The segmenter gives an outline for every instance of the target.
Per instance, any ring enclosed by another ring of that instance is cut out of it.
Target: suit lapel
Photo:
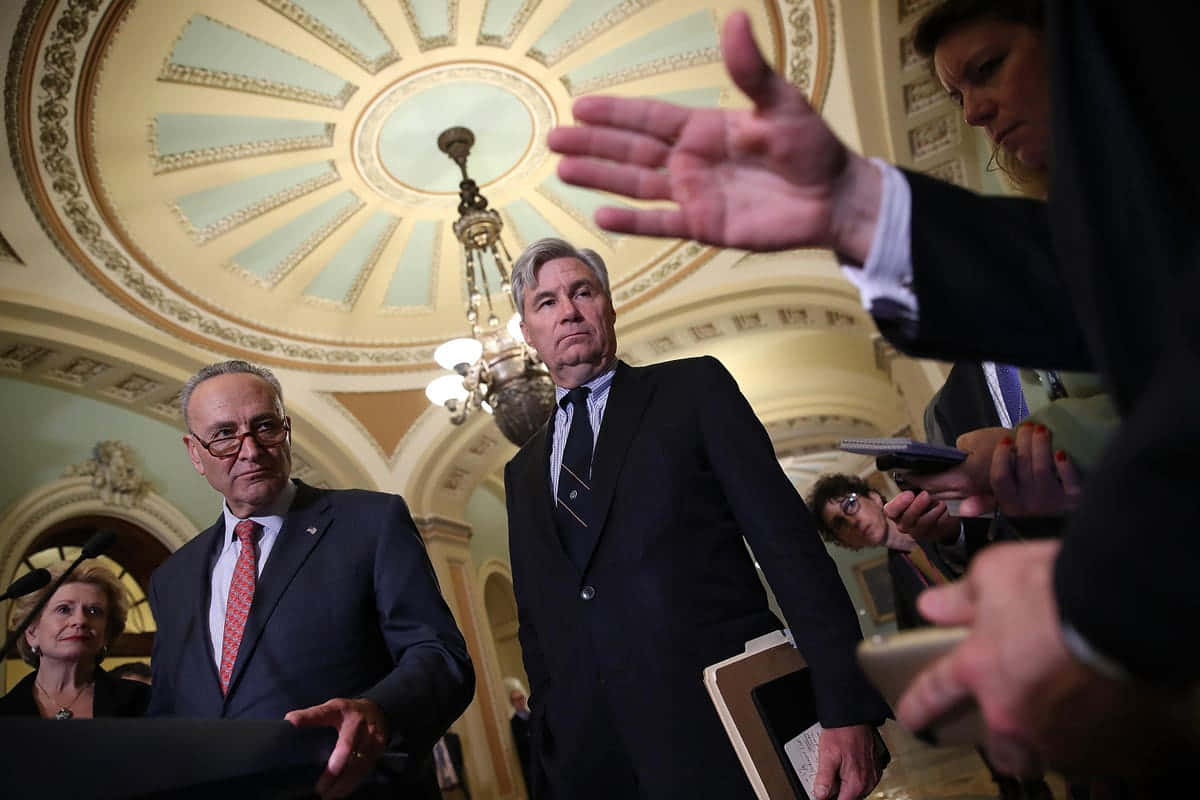
[[[194,644],[184,653],[183,658],[198,658],[204,666],[200,669],[209,675],[208,687],[212,692],[211,699],[219,709],[223,701],[220,689],[220,677],[215,661],[221,655],[218,651],[214,656],[214,648],[220,645],[213,643],[209,620],[213,571],[216,560],[224,544],[225,523],[223,513],[214,524],[200,534],[203,545],[199,552],[203,554],[202,563],[185,573],[192,584],[190,590],[184,589],[185,595],[194,598],[192,613],[193,626],[188,626],[196,632],[194,637],[189,634],[185,639],[185,648],[189,640],[194,639]]]
[[[298,488],[292,507],[288,512],[257,585],[231,677],[228,698],[234,694],[240,677],[279,601],[298,571],[324,534],[333,517],[331,504],[325,494],[296,480]]]
[[[542,539],[544,544],[562,552],[553,515],[554,503],[549,482],[550,458],[554,415],[552,415],[546,425],[542,426],[529,443],[524,452],[526,456],[513,476],[520,482],[513,489],[516,497],[528,499],[523,504],[522,513],[530,518],[526,527]]]
[[[606,404],[592,465],[593,506],[593,523],[589,528],[592,538],[589,549],[589,562],[605,526],[625,456],[640,425],[644,411],[653,393],[653,384],[646,379],[646,372],[619,362]]]

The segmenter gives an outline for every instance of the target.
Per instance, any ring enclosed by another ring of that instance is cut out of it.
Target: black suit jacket
[[[1055,593],[1062,615],[1094,645],[1138,674],[1153,680],[1189,682],[1200,676],[1197,659],[1181,656],[1178,631],[1189,627],[1200,611],[1195,579],[1200,563],[1200,541],[1189,528],[1200,512],[1193,471],[1200,442],[1200,311],[1200,159],[1184,124],[1195,89],[1191,36],[1200,21],[1200,7],[1186,3],[1163,13],[1141,14],[1114,0],[1065,0],[1048,4],[1053,108],[1053,183],[1049,207],[1030,201],[979,197],[918,175],[911,175],[914,280],[921,316],[916,331],[881,323],[898,345],[914,353],[1101,372],[1125,420],[1100,466],[1089,475],[1082,506],[1069,527],[1055,571]],[[1147,547],[1147,517],[1168,509]]]
[[[420,759],[427,768],[431,746],[468,704],[473,694],[474,674],[463,639],[441,595],[430,561],[403,499],[396,495],[354,490],[319,491],[297,481],[298,492],[259,579],[226,696],[221,694],[208,622],[212,568],[226,532],[223,517],[170,557],[152,576],[149,598],[158,628],[154,643],[152,714],[204,718],[280,719],[290,710],[313,706],[335,697],[365,697],[377,703],[386,715],[393,740],[380,769],[411,770]]]
[[[145,712],[150,698],[151,690],[147,684],[137,681],[114,678],[98,666],[94,673],[93,717],[139,717]],[[36,677],[36,671],[29,674],[14,686],[12,690],[0,699],[0,716],[36,716],[40,714],[34,694]]]
[[[813,670],[821,719],[826,726],[883,721],[888,708],[862,677],[853,655],[860,633],[854,610],[803,503],[779,465],[768,436],[727,371],[712,357],[635,368],[618,363],[595,448],[592,482],[597,517],[590,559],[582,573],[567,556],[556,533],[549,477],[550,425],[546,426],[510,461],[505,470],[512,566],[520,621],[519,634],[531,687],[534,795],[570,798],[612,797],[628,787],[586,769],[597,738],[610,718],[644,797],[745,797],[750,788],[702,683],[703,668],[742,651],[746,641],[779,627],[742,536],[750,543]]]

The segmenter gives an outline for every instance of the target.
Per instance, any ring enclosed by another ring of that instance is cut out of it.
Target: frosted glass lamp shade
[[[435,350],[434,359],[443,369],[454,370],[460,365],[469,365],[475,362],[482,353],[482,345],[478,340],[471,338],[457,338],[444,343]]]
[[[468,393],[463,384],[463,379],[458,375],[443,375],[430,382],[427,386],[425,392],[431,403],[438,406],[445,406],[448,400],[456,400],[461,402],[468,397]]]
[[[520,328],[521,318],[520,314],[515,314],[509,321],[506,326],[507,331],[514,341],[525,343],[523,342],[525,341]]]

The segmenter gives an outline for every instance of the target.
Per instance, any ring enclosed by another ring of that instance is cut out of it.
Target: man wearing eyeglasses
[[[901,530],[886,514],[884,497],[856,475],[830,474],[821,477],[814,485],[806,502],[814,516],[818,531],[825,540],[852,550],[882,546],[888,550],[888,571],[892,580],[897,626],[902,629],[926,625],[916,609],[917,596],[926,588],[944,583],[959,576],[965,565],[946,558],[936,544],[922,545]],[[941,531],[942,537],[952,541],[958,537],[958,519],[944,515],[937,521],[931,521],[930,526]]]
[[[336,727],[339,739],[315,788],[322,796],[439,797],[428,757],[434,743],[469,704],[475,679],[463,638],[439,592],[433,570],[406,505],[400,496],[373,492],[319,490],[291,479],[290,422],[284,411],[281,385],[270,371],[240,360],[206,366],[188,381],[179,399],[188,433],[182,438],[194,467],[224,499],[221,517],[157,569],[148,595],[158,628],[154,644],[152,714],[197,718],[286,719],[298,726]]]

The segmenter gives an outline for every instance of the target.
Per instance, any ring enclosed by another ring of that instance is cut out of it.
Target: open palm
[[[747,17],[739,12],[726,21],[722,42],[727,67],[735,83],[756,104],[753,110],[689,109],[654,100],[607,97],[583,97],[573,107],[579,127],[555,129],[547,140],[551,149],[568,156],[560,163],[559,176],[567,182],[641,199],[674,201],[678,208],[662,209],[603,208],[596,215],[599,226],[619,232],[693,239],[712,244],[756,250],[772,250],[803,246],[838,246],[848,206],[843,200],[859,169],[875,169],[845,148],[798,90],[769,69],[753,41]]]

